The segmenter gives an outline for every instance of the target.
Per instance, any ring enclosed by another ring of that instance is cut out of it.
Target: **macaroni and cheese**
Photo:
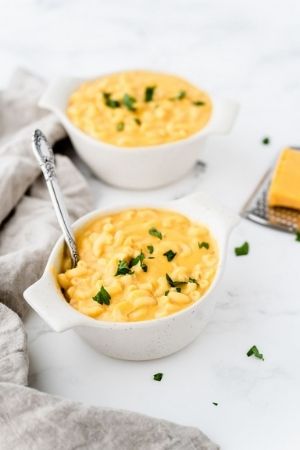
[[[150,146],[175,141],[186,138],[199,131],[207,124],[212,112],[212,104],[208,95],[185,80],[173,75],[164,74],[147,71],[129,71],[117,73],[84,83],[70,96],[67,108],[67,114],[72,123],[89,135],[99,140],[122,147]]]
[[[62,271],[58,276],[58,281],[70,305],[82,313],[99,320],[110,321],[136,321],[153,319],[166,316],[185,308],[201,298],[213,281],[218,264],[218,256],[216,242],[207,228],[200,224],[191,222],[188,218],[176,212],[156,209],[130,209],[96,219],[82,228],[76,237],[80,259],[76,268],[70,268],[70,260],[66,255],[63,260]]]

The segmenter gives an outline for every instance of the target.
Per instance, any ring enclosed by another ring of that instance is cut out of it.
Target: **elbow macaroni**
[[[76,268],[70,268],[70,261],[68,256],[63,257],[62,272],[58,274],[58,282],[69,304],[82,313],[99,320],[125,322],[154,319],[172,314],[190,305],[201,298],[213,281],[218,264],[218,257],[216,243],[208,229],[202,225],[192,222],[186,217],[176,212],[156,209],[131,209],[104,217],[100,217],[83,227],[77,234],[77,241],[80,259]],[[103,286],[110,297],[109,304],[100,304],[94,298]],[[116,275],[120,260],[125,261],[130,268],[129,273]],[[138,257],[141,253],[145,256],[142,262],[129,266],[132,259]],[[161,232],[162,239],[148,232],[152,227]],[[164,254],[170,250],[176,254],[170,261]],[[202,242],[206,242],[209,248],[198,246]],[[165,275],[168,274],[171,280],[176,286],[172,286]]]
[[[183,139],[201,130],[207,123],[211,116],[212,110],[212,104],[208,95],[188,82],[176,76],[146,71],[129,71],[117,73],[84,83],[70,96],[67,108],[67,115],[74,124],[84,132],[99,140],[122,147],[131,147],[156,145]],[[153,97],[150,101],[145,101],[145,91],[148,87],[154,88]],[[124,105],[123,100],[125,93],[136,101],[129,103],[129,108]]]

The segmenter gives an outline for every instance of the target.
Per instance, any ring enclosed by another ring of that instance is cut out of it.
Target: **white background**
[[[230,136],[213,138],[200,158],[208,164],[205,172],[196,170],[176,184],[156,191],[138,192],[120,191],[97,182],[84,168],[94,193],[96,206],[140,200],[174,198],[202,188],[236,211],[240,209],[260,177],[283,145],[300,145],[300,3],[296,1],[263,1],[129,0],[92,1],[82,0],[0,0],[0,86],[4,87],[14,69],[21,66],[36,72],[48,79],[61,74],[92,76],[122,68],[146,68],[177,72],[208,90],[237,100],[241,106],[239,118]],[[299,276],[300,246],[291,235],[269,230],[243,220],[231,237],[227,266],[222,282],[215,292],[218,302],[213,318],[197,341],[176,355],[157,361],[138,363],[117,361],[97,354],[83,343],[71,331],[60,335],[53,332],[33,313],[29,315],[26,325],[29,337],[30,359],[30,385],[39,389],[92,404],[130,409],[185,424],[199,427],[226,450],[295,450],[300,448],[299,416],[300,412],[300,309]],[[251,253],[246,257],[235,258],[233,248],[248,239]],[[265,355],[265,362],[246,357],[245,353],[255,343]],[[162,383],[152,382],[152,374],[160,370],[165,374]],[[271,145],[263,146],[260,141],[264,135],[271,136]]]

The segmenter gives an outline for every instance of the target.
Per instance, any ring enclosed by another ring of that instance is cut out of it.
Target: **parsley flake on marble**
[[[259,359],[264,361],[264,357],[262,353],[260,353],[256,345],[254,345],[248,350],[247,355],[248,357],[252,356],[252,355]]]
[[[249,243],[247,242],[243,242],[245,243],[240,246],[241,247],[237,247],[236,246],[235,251],[236,256],[240,256],[247,255],[249,252]]]
[[[153,375],[153,379],[156,381],[161,381],[163,377],[163,373],[157,373]]]
[[[268,137],[264,137],[262,140],[262,144],[264,145],[268,145],[270,142],[270,138]]]

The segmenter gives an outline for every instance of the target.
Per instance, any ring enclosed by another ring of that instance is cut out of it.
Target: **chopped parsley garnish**
[[[249,244],[250,243],[246,242],[240,246],[235,248],[235,252],[236,256],[240,256],[247,255],[249,252]]]
[[[206,103],[203,101],[193,101],[193,103],[192,101],[193,105],[198,106],[204,106]]]
[[[196,279],[189,277],[189,278],[188,282],[197,284],[198,286],[198,283]]]
[[[92,297],[94,301],[98,302],[100,304],[110,305],[110,301],[111,297],[110,295],[104,287],[102,286],[98,293],[93,297]]]
[[[130,111],[136,111],[136,107],[134,105],[136,101],[137,100],[133,97],[127,94],[124,94],[122,102],[125,107]]]
[[[264,145],[268,145],[270,142],[270,138],[268,137],[264,137],[262,140],[262,144]]]
[[[295,239],[296,241],[300,241],[300,230],[298,230],[297,232],[296,230],[296,235]]]
[[[149,234],[152,236],[159,238],[161,241],[162,237],[162,233],[155,228],[151,228],[150,230],[149,228]]]
[[[180,90],[174,98],[174,100],[181,100],[185,98],[186,96],[186,91],[182,90]]]
[[[153,245],[148,245],[147,248],[150,254],[152,254],[154,252],[154,248]]]
[[[124,122],[119,122],[118,124],[117,122],[116,129],[118,131],[123,131],[125,126]]]
[[[247,355],[249,357],[253,355],[254,356],[259,359],[264,360],[264,357],[262,353],[260,353],[257,347],[257,346],[253,345],[255,346],[253,346],[248,350]]]
[[[119,260],[118,263],[117,270],[114,276],[121,275],[133,274],[133,272],[129,266],[127,261],[125,260]]]
[[[135,123],[139,126],[141,125],[141,120],[139,118],[135,117],[134,119]]]
[[[209,249],[209,243],[204,241],[200,242],[202,243],[198,242],[198,245],[199,249],[204,248]]]
[[[153,100],[154,92],[156,88],[156,86],[148,86],[147,88],[146,86],[144,98],[145,102],[149,102]]]
[[[167,274],[166,273],[166,278],[168,283],[170,287],[175,287],[173,288],[181,287],[186,284],[188,283],[185,281],[178,281],[172,280],[172,278]]]
[[[166,297],[168,295],[169,291],[170,290],[166,290],[164,294]]]
[[[181,288],[180,287],[176,287],[176,292],[180,293],[181,292]]]
[[[161,381],[163,377],[163,373],[157,373],[153,375],[153,379],[156,381]]]
[[[107,106],[114,109],[117,108],[118,108],[122,105],[120,105],[120,101],[111,99],[111,94],[109,93],[105,93],[104,91],[103,96],[104,102],[106,105]]]
[[[165,256],[166,256],[166,257],[169,262],[173,260],[177,253],[174,253],[171,249],[169,250],[162,255]]]
[[[140,263],[141,267],[144,272],[147,272],[148,268],[148,267],[144,262],[145,256],[142,251],[141,253],[134,258],[131,259],[128,264],[129,268],[131,268],[139,263]]]
[[[215,406],[218,406],[218,403],[217,402],[213,402],[211,403]]]

